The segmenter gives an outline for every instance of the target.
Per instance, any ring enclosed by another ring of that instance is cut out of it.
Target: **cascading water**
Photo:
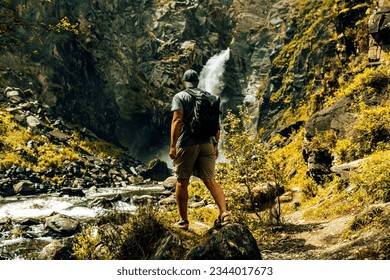
[[[221,97],[221,107],[224,107],[223,104],[227,100],[221,96],[221,92],[223,91],[224,87],[223,75],[225,70],[225,64],[230,57],[230,49],[228,48],[222,51],[218,54],[210,58],[200,73],[199,88],[203,89],[209,92],[214,95]],[[223,139],[219,142],[220,147],[219,148],[219,156],[217,161],[222,162],[227,160],[223,154],[221,146]],[[223,138],[223,134],[220,136]]]
[[[214,95],[219,97],[224,87],[224,83],[222,79],[225,69],[225,64],[228,60],[230,56],[230,48],[224,50],[218,54],[210,58],[200,73],[200,78],[199,87],[209,92]]]

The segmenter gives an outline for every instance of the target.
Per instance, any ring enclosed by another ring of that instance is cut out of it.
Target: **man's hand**
[[[171,147],[169,151],[169,155],[172,160],[174,160],[176,157],[176,148],[175,147]]]

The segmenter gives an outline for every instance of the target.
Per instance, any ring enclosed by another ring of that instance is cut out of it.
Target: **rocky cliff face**
[[[238,104],[246,103],[251,110],[254,125],[266,141],[278,133],[285,137],[303,126],[311,115],[323,108],[325,100],[339,87],[337,77],[345,73],[343,67],[355,57],[368,52],[368,23],[364,20],[375,4],[365,0],[345,1],[311,1],[307,2],[291,1],[190,0],[164,1],[148,0],[84,1],[75,3],[67,1],[3,1],[2,16],[5,10],[12,11],[17,19],[8,24],[9,34],[1,45],[0,65],[4,69],[0,78],[2,86],[31,87],[42,100],[63,117],[80,123],[107,139],[125,146],[137,157],[147,160],[165,155],[169,140],[170,114],[170,102],[174,93],[181,89],[181,77],[186,69],[191,68],[200,71],[210,57],[224,49],[230,48],[230,55],[223,78],[225,86],[221,95],[227,102],[225,107],[235,109]],[[370,26],[371,37],[370,61],[378,61],[388,47],[381,38],[386,38],[386,26],[379,26],[380,18],[385,18],[389,1],[379,1]]]
[[[284,42],[286,31],[293,32],[293,28],[289,29],[294,2],[284,1],[249,1],[227,0],[204,1],[192,0],[187,1],[119,0],[115,1],[95,0],[78,2],[60,1],[47,2],[37,1],[13,1],[2,4],[15,13],[16,18],[29,25],[40,26],[41,23],[53,26],[62,32],[51,32],[41,28],[25,28],[15,27],[10,33],[18,39],[8,42],[2,53],[1,64],[5,69],[2,76],[4,86],[19,80],[18,87],[33,87],[42,100],[67,119],[79,122],[108,139],[119,143],[128,148],[138,157],[156,157],[160,148],[168,144],[168,134],[170,123],[170,99],[181,87],[180,80],[183,72],[190,67],[200,71],[209,58],[220,51],[230,47],[231,54],[224,77],[226,87],[221,94],[229,100],[227,106],[233,108],[244,100],[257,112],[259,103],[255,97],[265,85],[265,80],[271,67],[270,55],[280,49]]]

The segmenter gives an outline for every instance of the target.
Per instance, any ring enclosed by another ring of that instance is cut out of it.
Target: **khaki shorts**
[[[214,179],[215,173],[216,152],[214,144],[209,143],[205,144],[194,145],[189,147],[180,148],[182,147],[177,148],[176,157],[174,161],[174,168],[176,175],[179,179],[189,179],[193,175],[202,179]]]

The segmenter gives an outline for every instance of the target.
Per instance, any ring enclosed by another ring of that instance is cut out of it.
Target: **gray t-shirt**
[[[173,97],[171,111],[179,110],[183,111],[183,123],[181,132],[177,143],[177,147],[187,147],[200,144],[211,143],[216,144],[216,140],[215,137],[203,137],[197,138],[192,135],[189,129],[189,124],[191,120],[191,115],[195,103],[194,99],[190,94],[185,91],[181,91]],[[191,90],[197,93],[200,93],[200,90],[196,88],[191,88]]]

